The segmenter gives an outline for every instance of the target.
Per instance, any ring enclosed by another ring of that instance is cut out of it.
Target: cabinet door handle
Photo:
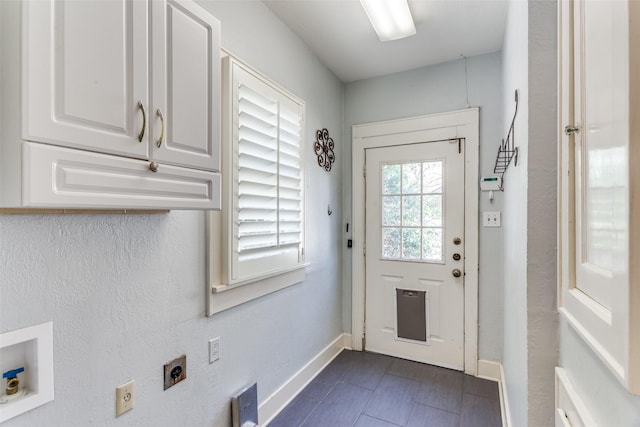
[[[160,148],[164,138],[165,127],[164,118],[162,113],[160,109],[157,109],[156,113],[159,118],[160,118],[161,124],[161,132],[159,138],[156,143],[157,147]]]
[[[137,105],[140,110],[141,110],[143,118],[143,122],[142,127],[138,135],[138,139],[141,143],[143,139],[146,126],[146,112],[143,103],[139,100]]]

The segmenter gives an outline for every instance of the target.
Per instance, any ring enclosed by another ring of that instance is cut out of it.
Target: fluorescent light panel
[[[381,41],[388,41],[395,40],[414,35],[416,31],[407,0],[360,0],[362,5],[378,36]]]

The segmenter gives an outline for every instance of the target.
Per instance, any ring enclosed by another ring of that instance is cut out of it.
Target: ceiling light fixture
[[[384,42],[404,38],[415,34],[416,30],[407,1],[408,0],[360,0],[365,11],[380,40]]]

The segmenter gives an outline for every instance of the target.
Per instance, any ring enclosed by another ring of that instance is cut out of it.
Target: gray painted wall
[[[307,259],[310,263],[305,282],[206,319],[205,314],[205,216],[203,212],[178,211],[154,215],[0,215],[0,333],[52,320],[54,324],[55,401],[4,423],[7,427],[32,425],[81,426],[93,425],[172,426],[185,425],[230,426],[230,397],[245,385],[257,380],[261,402],[342,332],[341,235],[341,155],[331,173],[324,172],[316,164],[312,151],[315,128],[328,127],[339,145],[341,140],[343,85],[317,59],[261,2],[200,2],[222,21],[222,45],[306,101]],[[186,352],[188,379],[164,392],[162,385],[162,363]],[[136,409],[115,419],[115,387],[131,379],[136,379]],[[221,337],[221,361],[208,365],[208,339]],[[327,217],[327,204],[333,207],[334,215]]]
[[[501,53],[493,53],[469,58],[467,62],[468,76],[468,96],[466,90],[464,59],[396,74],[354,82],[346,85],[344,133],[342,151],[344,169],[343,173],[344,209],[345,222],[351,222],[351,126],[357,124],[430,114],[462,109],[468,106],[480,106],[480,174],[492,174],[497,149],[502,135],[501,121],[502,115],[501,92]],[[500,361],[502,352],[502,228],[480,228],[480,247],[479,298],[479,359]],[[351,253],[346,251],[343,262],[344,300],[343,328],[347,331],[351,331]],[[489,203],[488,193],[480,193],[480,211],[501,211],[501,194],[496,192],[493,205]]]
[[[558,337],[556,244],[557,240],[557,116],[557,0],[531,0],[529,4],[529,120],[527,215],[527,308],[528,318],[529,426],[553,425],[555,419],[554,408],[555,377],[554,371],[558,358]]]
[[[504,178],[503,216],[504,250],[504,349],[502,359],[510,413],[513,426],[527,426],[527,375],[527,296],[526,292],[527,228],[527,211],[528,121],[528,14],[526,2],[511,1],[508,10],[503,49],[503,132],[507,132],[514,113],[514,90],[519,89],[519,110],[515,125],[515,144],[519,147],[518,166],[510,166]]]
[[[511,1],[508,14],[504,48],[504,107],[505,123],[509,123],[513,112],[513,88],[520,88],[520,109],[517,121],[516,144],[519,148],[518,166],[511,169],[506,173],[504,202],[506,218],[511,218],[504,231],[504,250],[507,255],[505,266],[504,312],[505,342],[503,360],[511,416],[514,426],[533,426],[552,425],[554,418],[554,369],[557,359],[556,262],[557,135],[556,30],[557,2],[548,0],[535,0],[527,2]]]

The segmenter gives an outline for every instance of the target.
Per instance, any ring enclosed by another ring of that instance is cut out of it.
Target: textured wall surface
[[[369,79],[348,84],[345,91],[344,166],[345,221],[350,221],[351,206],[351,126],[357,124],[444,112],[462,109],[468,106],[480,106],[480,175],[487,175],[493,172],[496,151],[502,136],[501,121],[502,116],[501,93],[501,53],[495,53],[468,58],[467,63],[468,76],[465,82],[465,61],[461,59],[447,63],[383,77]],[[502,352],[502,228],[480,228],[479,241],[480,248],[479,295],[479,359],[500,361]],[[351,331],[351,252],[344,257],[345,303],[344,330]],[[496,192],[493,205],[488,201],[488,193],[480,193],[480,211],[501,211],[501,192]]]
[[[552,425],[554,421],[554,369],[558,355],[556,295],[556,166],[557,162],[556,61],[556,1],[535,0],[528,2],[510,1],[503,53],[504,123],[510,123],[514,108],[513,91],[518,87],[520,96],[519,111],[516,121],[515,144],[519,149],[517,167],[512,166],[505,176],[504,210],[505,214],[504,247],[505,258],[504,317],[505,342],[503,360],[509,406],[513,425],[522,426]]]
[[[506,381],[506,389],[513,426],[527,426],[528,373],[527,365],[527,187],[528,143],[529,139],[528,114],[528,50],[527,45],[528,23],[527,3],[514,0],[509,5],[503,50],[503,132],[507,132],[514,113],[514,90],[519,89],[519,109],[515,124],[515,144],[519,147],[518,166],[511,165],[504,177],[503,213],[504,255],[504,348],[502,360]]]
[[[557,215],[557,23],[557,0],[534,0],[529,2],[529,74],[529,120],[527,214],[527,288],[529,400],[528,426],[553,425],[555,417],[555,376],[554,371],[558,358],[558,340],[556,260],[557,235],[556,231]]]
[[[317,167],[312,151],[315,129],[328,126],[340,146],[343,86],[261,2],[200,2],[222,21],[223,46],[306,101],[307,122],[305,147],[307,158],[307,259],[310,263],[304,282],[209,318],[205,317],[205,213],[175,210],[167,214],[137,215],[0,215],[0,333],[53,320],[54,340],[55,401],[8,421],[2,426],[96,426],[119,425],[142,426],[230,426],[230,397],[244,386],[257,380],[259,401],[264,400],[342,332],[341,235],[341,156],[330,175]],[[187,356],[187,380],[163,392],[162,364],[186,352]],[[136,409],[115,419],[115,387],[131,379],[136,379]],[[216,364],[208,365],[208,340],[219,335],[221,358]],[[327,204],[332,205],[334,214],[327,217]]]

